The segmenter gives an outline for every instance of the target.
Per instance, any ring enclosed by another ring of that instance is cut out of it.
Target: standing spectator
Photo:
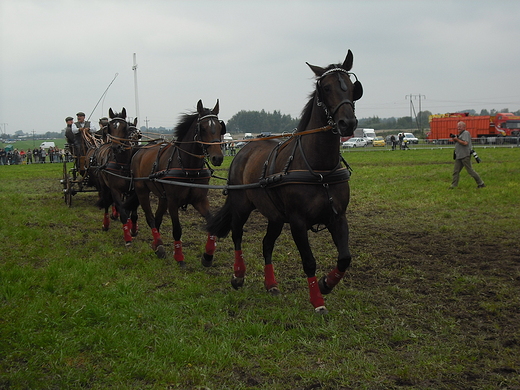
[[[23,149],[21,150],[20,151],[20,159],[22,164],[25,164],[26,163],[25,158],[26,160],[26,153]]]
[[[396,143],[397,145],[396,137],[393,135],[392,134],[390,140],[392,144],[392,150],[396,150]]]
[[[47,154],[44,148],[40,147],[39,156],[40,163],[46,164],[45,163],[45,162]]]
[[[7,153],[5,149],[4,148],[0,148],[0,165],[6,165]]]
[[[472,168],[471,157],[472,146],[470,133],[466,129],[466,123],[461,121],[457,125],[458,135],[452,134],[450,135],[455,143],[454,157],[455,161],[453,173],[452,182],[450,189],[455,189],[458,185],[459,179],[459,175],[463,167],[465,167],[467,171],[477,183],[477,188],[482,188],[486,186],[476,171]]]
[[[49,162],[49,163],[53,163],[54,161],[54,150],[51,146],[48,150]]]
[[[33,151],[34,162],[37,163],[39,163],[39,154],[40,154],[38,149],[36,148],[34,148]]]
[[[31,149],[28,149],[26,153],[27,164],[32,164],[33,160],[33,154]]]
[[[403,149],[403,145],[404,135],[403,133],[399,133],[398,135],[399,145],[401,150]]]

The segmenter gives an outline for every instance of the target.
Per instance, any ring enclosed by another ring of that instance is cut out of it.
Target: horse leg
[[[327,312],[322,294],[321,294],[316,276],[316,261],[312,253],[309,242],[306,225],[304,220],[300,218],[297,220],[293,219],[290,223],[291,231],[292,235],[300,254],[302,261],[303,269],[307,277],[308,285],[309,289],[310,301],[313,306],[316,313],[322,314],[326,314]]]
[[[202,256],[201,263],[204,267],[209,267],[213,264],[214,253],[216,249],[216,241],[217,237],[208,233],[206,242],[205,247],[205,251]],[[192,205],[205,219],[207,223],[211,216],[209,209],[209,201],[207,197],[201,201],[203,202],[198,202]]]
[[[246,266],[244,261],[242,249],[241,247],[243,235],[243,227],[247,220],[250,214],[251,210],[247,210],[243,213],[237,212],[233,212],[232,225],[231,229],[232,233],[232,238],[234,245],[234,274],[231,283],[233,288],[238,290],[239,288],[243,286],[245,278]]]
[[[169,202],[168,207],[169,212],[171,217],[172,224],[172,228],[173,232],[172,233],[174,240],[174,260],[178,263],[181,268],[185,266],[183,250],[182,249],[182,243],[181,239],[182,235],[182,227],[180,224],[178,212],[178,206],[172,202]]]
[[[131,216],[132,226],[131,233],[132,237],[136,237],[138,234],[138,222],[137,224],[138,217],[137,210],[135,209],[133,210],[131,210]]]
[[[108,207],[105,207],[104,215],[103,220],[102,230],[104,231],[108,231],[109,229],[110,223],[110,219],[108,211]]]
[[[113,220],[117,220],[119,217],[119,212],[118,212],[115,204],[112,204],[112,213],[110,217]]]
[[[319,287],[322,294],[329,294],[344,276],[346,270],[349,266],[351,261],[351,256],[349,248],[349,229],[347,220],[345,215],[340,216],[342,217],[337,218],[330,224],[327,227],[338,250],[338,256],[337,265],[328,275],[324,275],[319,281]]]
[[[272,263],[272,255],[276,239],[278,238],[281,233],[284,223],[278,223],[273,221],[269,221],[268,223],[266,235],[264,236],[263,243],[263,255],[265,264],[264,271],[264,284],[267,291],[273,295],[279,295],[280,293],[277,282],[274,275],[274,271]]]
[[[155,253],[158,258],[166,258],[166,253],[161,236],[155,222],[155,218],[150,204],[150,194],[147,188],[142,186],[140,182],[136,182],[135,189],[141,206],[145,215],[146,221],[152,232],[153,241],[151,246]],[[159,202],[159,207],[161,204]]]
[[[132,237],[131,230],[132,232],[133,223],[129,216],[127,210],[123,207],[122,200],[122,195],[118,193],[114,189],[114,193],[112,195],[114,202],[115,208],[119,216],[120,220],[122,224],[123,231],[125,244],[127,247],[131,245],[132,241]]]

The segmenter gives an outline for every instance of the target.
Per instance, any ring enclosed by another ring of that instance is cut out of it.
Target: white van
[[[53,147],[53,148],[55,147],[55,143],[53,142],[43,142],[40,144],[40,148],[47,149]]]

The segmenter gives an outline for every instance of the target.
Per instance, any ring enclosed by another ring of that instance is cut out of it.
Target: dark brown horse
[[[206,168],[205,159],[209,158],[210,163],[218,167],[224,161],[221,146],[221,138],[225,131],[225,124],[218,119],[219,107],[218,101],[212,110],[203,107],[202,101],[198,101],[196,113],[183,115],[174,130],[175,142],[164,142],[144,147],[137,151],[132,160],[131,169],[135,178],[135,196],[131,197],[125,205],[130,209],[136,209],[140,203],[146,216],[146,220],[152,231],[153,239],[152,247],[159,258],[165,258],[165,251],[159,229],[167,207],[171,218],[173,227],[174,249],[174,259],[183,267],[184,257],[181,240],[182,228],[179,219],[179,208],[191,204],[207,221],[210,216],[207,186],[211,176],[210,170]],[[203,262],[211,263],[216,244],[214,236],[208,235]],[[155,216],[152,211],[149,197],[151,191],[159,198],[159,204]]]
[[[343,64],[331,65],[325,68],[309,65],[317,78],[316,87],[302,113],[301,120],[295,132],[286,142],[280,143],[274,140],[261,140],[250,142],[240,150],[231,164],[228,177],[229,193],[223,208],[219,210],[207,225],[208,233],[224,238],[231,229],[235,252],[233,287],[238,288],[243,285],[246,268],[242,254],[243,227],[252,211],[257,208],[268,220],[267,232],[263,240],[263,255],[265,263],[265,288],[275,295],[279,292],[272,265],[272,254],[275,242],[280,234],[285,223],[289,223],[292,235],[300,253],[304,271],[307,277],[311,302],[316,312],[323,313],[327,312],[322,294],[330,293],[343,276],[351,261],[348,242],[349,232],[346,216],[346,209],[349,202],[349,169],[342,166],[343,159],[340,154],[340,136],[351,136],[357,125],[354,109],[354,102],[362,97],[362,87],[359,81],[352,82],[350,70],[354,61],[350,49]],[[309,245],[308,230],[318,225],[323,225],[328,229],[338,250],[337,267],[318,282],[316,278],[316,261]]]
[[[133,236],[137,235],[137,214],[135,210],[131,213],[122,206],[126,196],[131,192],[132,182],[130,172],[130,162],[140,135],[139,130],[135,127],[137,123],[137,117],[133,123],[126,121],[126,111],[124,107],[121,113],[114,113],[110,108],[109,113],[110,121],[104,129],[103,137],[108,141],[96,149],[90,159],[89,174],[96,179],[96,184],[99,194],[99,200],[97,204],[100,208],[104,208],[103,230],[108,230],[110,222],[108,209],[112,204],[116,211],[113,215],[118,215],[123,226],[124,239],[127,246],[131,244]]]

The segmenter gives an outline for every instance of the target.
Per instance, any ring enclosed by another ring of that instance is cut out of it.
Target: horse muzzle
[[[336,127],[339,134],[344,137],[353,135],[355,129],[357,128],[358,122],[357,118],[353,117],[355,118],[341,119],[336,123]]]

